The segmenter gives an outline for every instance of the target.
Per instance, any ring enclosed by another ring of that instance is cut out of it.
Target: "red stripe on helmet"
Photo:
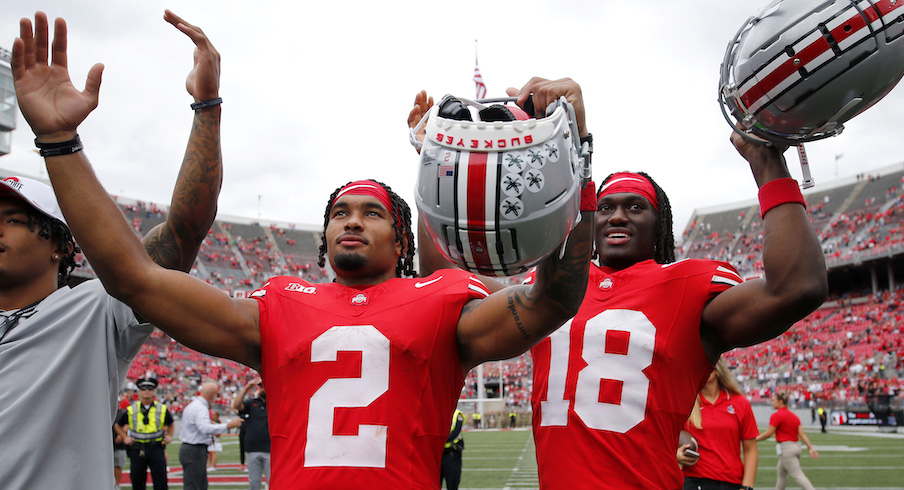
[[[880,17],[876,10],[871,7],[865,8],[862,12],[867,18],[870,23],[877,21]]]
[[[879,10],[883,17],[889,13],[895,10],[904,6],[904,4],[897,1],[889,0],[883,0],[874,3],[875,7]]]
[[[820,37],[812,43],[801,50],[792,57],[788,59],[770,73],[765,75],[753,87],[743,94],[741,98],[745,103],[749,107],[763,96],[773,90],[798,71],[798,69],[808,64],[826,52],[832,49],[824,37]],[[798,59],[798,63],[793,62]]]
[[[489,247],[485,231],[486,225],[487,167],[487,153],[472,153],[469,156],[467,176],[467,201],[466,205],[467,213],[468,242],[474,262],[478,264],[490,264]]]
[[[866,28],[867,24],[863,17],[859,13],[830,31],[831,35],[839,45],[844,40],[852,36],[857,33],[862,29]]]

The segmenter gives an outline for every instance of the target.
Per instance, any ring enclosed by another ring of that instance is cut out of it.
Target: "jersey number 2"
[[[388,390],[390,341],[372,325],[335,326],[314,339],[311,348],[311,362],[336,361],[338,351],[361,352],[361,378],[330,378],[310,398],[304,467],[331,467],[336,466],[386,468],[387,426],[379,425],[359,425],[358,435],[333,435],[334,408],[366,407]]]
[[[588,428],[624,433],[644,420],[648,398],[649,380],[642,371],[652,363],[656,329],[643,313],[631,310],[606,310],[588,320],[585,327],[581,357],[586,364],[577,375],[574,402],[574,412]],[[547,399],[541,402],[541,426],[567,426],[569,402],[565,397],[565,392],[570,349],[571,321],[550,335],[551,354],[547,384]]]

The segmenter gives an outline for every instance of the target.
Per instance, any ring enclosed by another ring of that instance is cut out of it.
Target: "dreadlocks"
[[[369,179],[373,182],[383,187],[389,196],[392,207],[392,214],[398,219],[392,221],[398,243],[403,243],[404,252],[396,264],[396,277],[404,276],[417,277],[414,267],[415,244],[411,226],[411,212],[409,206],[402,198],[392,191],[390,187],[378,181]],[[328,201],[324,215],[324,230],[321,237],[321,244],[319,248],[319,257],[318,266],[324,267],[327,250],[326,235],[326,230],[330,217],[330,211],[338,193],[350,183],[339,187],[332,193]]]
[[[39,229],[38,235],[43,238],[51,241],[56,244],[61,257],[58,274],[58,286],[62,286],[68,284],[72,271],[78,266],[75,260],[75,256],[80,250],[75,241],[68,227],[63,223],[56,219],[47,216],[36,211],[29,211],[30,219],[28,226],[30,230]]]
[[[653,260],[660,264],[670,263],[675,261],[675,250],[673,230],[672,213],[670,202],[665,192],[649,175],[644,172],[635,172],[648,180],[653,187],[656,193],[658,210],[657,215],[657,226],[653,247]],[[606,177],[599,189],[604,188],[606,183],[616,174],[613,173]],[[596,257],[596,251],[593,256]]]

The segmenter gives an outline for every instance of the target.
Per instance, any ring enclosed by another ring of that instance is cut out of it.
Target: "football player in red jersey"
[[[587,291],[578,315],[532,349],[534,364],[532,401],[534,434],[541,488],[614,488],[673,489],[682,487],[683,478],[675,459],[678,435],[693,406],[696,397],[722,353],[735,347],[752,345],[775,337],[822,304],[828,291],[824,256],[806,213],[798,186],[790,177],[782,153],[784,149],[754,143],[732,133],[731,141],[749,164],[759,189],[764,222],[763,278],[744,282],[730,264],[708,260],[675,260],[671,208],[666,194],[645,173],[615,173],[604,181],[599,192],[595,242],[599,260],[591,268]],[[536,99],[552,90],[568,95],[576,110],[583,109],[580,87],[569,79],[553,81],[534,79],[519,90],[509,89],[521,105],[532,92],[535,107],[546,107]],[[446,265],[439,253],[424,253],[427,243],[421,240],[421,274]],[[431,103],[424,92],[420,93],[409,116],[410,127]],[[484,279],[491,291],[502,285]],[[581,138],[590,134],[579,124]]]
[[[385,185],[370,180],[350,183],[334,193],[327,205],[322,252],[338,275],[335,283],[314,285],[293,277],[274,277],[248,299],[232,299],[215,287],[183,273],[170,273],[152,263],[119,211],[96,179],[83,150],[47,157],[45,161],[61,206],[76,238],[107,290],[185,345],[210,354],[236,360],[260,371],[268,394],[273,488],[437,488],[441,455],[450,419],[468,369],[484,361],[521,354],[577,312],[586,288],[593,237],[594,210],[585,211],[564,247],[541,264],[535,284],[514,286],[492,295],[474,275],[458,270],[443,270],[429,277],[405,279],[400,275],[411,270],[414,242],[408,206]],[[39,141],[50,143],[74,138],[79,125],[97,104],[101,67],[92,68],[85,92],[77,92],[68,78],[65,22],[56,19],[53,46],[49,46],[47,18],[37,15],[34,35],[28,18],[20,22],[21,36],[14,42],[12,64],[19,105]]]

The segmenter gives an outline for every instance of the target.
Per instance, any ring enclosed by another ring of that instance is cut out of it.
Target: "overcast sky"
[[[406,118],[416,92],[424,88],[437,99],[447,93],[473,98],[475,38],[478,42],[480,67],[490,96],[504,95],[506,86],[520,87],[533,75],[549,78],[571,77],[583,86],[589,128],[595,138],[594,173],[598,180],[614,170],[645,170],[669,193],[679,232],[696,208],[755,198],[756,188],[748,167],[729,142],[730,131],[716,103],[720,64],[728,41],[760,4],[744,0],[640,1],[525,0],[288,2],[197,1],[174,5],[153,0],[110,2],[95,0],[11,1],[0,11],[0,46],[9,49],[18,33],[18,19],[40,8],[51,17],[64,17],[69,25],[69,63],[74,83],[81,89],[89,66],[101,61],[106,65],[99,106],[80,128],[81,139],[101,181],[111,193],[164,204],[168,203],[191,123],[190,98],[183,84],[191,65],[193,45],[189,39],[161,19],[166,7],[204,29],[222,55],[223,139],[225,178],[219,213],[280,222],[319,224],[330,192],[347,181],[371,177],[389,184],[413,206],[417,156],[408,143]],[[829,182],[837,176],[844,177],[904,161],[900,119],[904,114],[904,89],[897,88],[879,104],[848,123],[843,135],[806,146],[816,184]],[[10,155],[0,158],[0,168],[28,175],[46,176],[42,161],[33,150],[33,134],[20,116]],[[788,157],[795,178],[801,177],[796,156],[790,151]]]

